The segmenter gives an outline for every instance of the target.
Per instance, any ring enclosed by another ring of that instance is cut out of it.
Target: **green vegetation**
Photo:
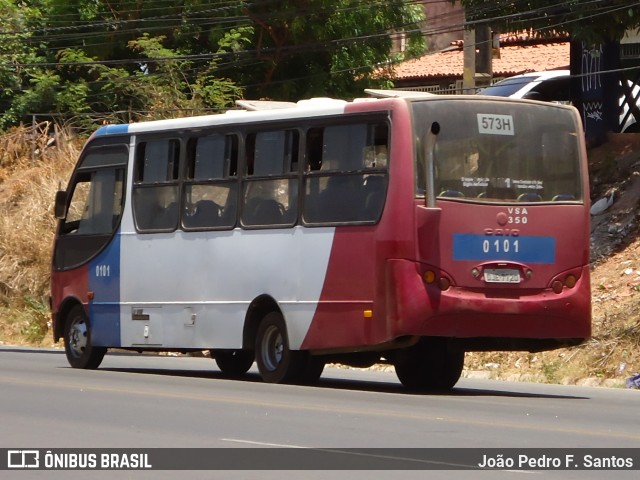
[[[389,66],[396,61],[423,53],[424,43],[418,25],[425,19],[421,6],[400,0],[382,0],[375,3],[349,0],[225,1],[212,2],[199,0],[145,2],[129,0],[35,0],[27,2],[0,0],[0,81],[3,86],[0,96],[0,130],[32,121],[33,116],[76,127],[95,128],[96,123],[175,117],[228,107],[238,98],[270,98],[280,100],[297,100],[314,96],[350,97],[361,94],[364,87],[389,86]],[[405,32],[407,50],[401,54],[393,53],[393,34]]]

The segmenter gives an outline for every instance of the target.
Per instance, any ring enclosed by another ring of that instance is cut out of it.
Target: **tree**
[[[30,31],[38,26],[41,19],[39,10],[8,0],[0,0],[0,52],[0,108],[0,112],[6,112],[0,119],[0,128],[17,121],[20,114],[13,109],[13,104],[17,97],[21,96],[25,89],[31,86],[33,79],[44,74],[45,70],[34,66],[45,60],[38,52],[37,45],[32,45],[30,41]]]
[[[323,95],[346,97],[361,95],[364,87],[388,85],[389,73],[386,69],[393,62],[423,54],[424,41],[418,25],[424,20],[422,7],[405,1],[393,0],[370,2],[347,0],[287,0],[276,2],[270,1],[247,4],[245,11],[253,27],[252,53],[257,64],[240,67],[241,82],[246,85],[249,96],[296,100],[300,98]],[[393,32],[405,32],[408,48],[403,54],[393,54]]]
[[[1,127],[26,120],[30,113],[53,113],[60,116],[90,118],[126,112],[128,119],[182,115],[189,111],[226,107],[245,90],[245,96],[289,100],[326,95],[342,97],[361,95],[364,87],[390,85],[390,65],[395,61],[422,53],[424,44],[418,25],[424,19],[421,6],[405,0],[378,0],[373,2],[360,0],[268,0],[211,2],[206,0],[159,0],[155,3],[132,0],[30,0],[28,8],[5,0],[0,0],[4,15],[0,23],[0,80],[4,81]],[[393,32],[405,34],[407,48],[404,53],[393,53]]]
[[[496,1],[482,0],[452,0],[451,3],[459,2],[464,6],[468,25],[487,24],[504,32],[513,32],[533,29],[542,36],[553,36],[560,32],[570,34],[573,38],[590,43],[603,43],[620,40],[627,29],[640,27],[640,13],[637,0],[564,0],[560,2],[552,0],[500,0]]]
[[[230,80],[216,73],[218,57],[238,34],[231,32],[216,36],[222,45],[206,41],[208,54],[193,61],[193,35],[186,41],[180,30],[182,26],[193,32],[193,26],[187,24],[173,5],[159,13],[158,8],[142,8],[143,2],[114,1],[107,4],[101,1],[71,0],[67,3],[56,0],[33,1],[30,8],[4,0],[0,0],[3,17],[0,21],[0,78],[4,86],[0,98],[0,129],[22,121],[29,121],[32,114],[47,115],[88,127],[96,119],[124,120],[129,121],[145,118],[160,118],[225,107],[241,96],[241,90]],[[171,38],[139,32],[137,28],[143,22],[135,17],[156,14],[153,21],[157,23],[159,18],[174,18],[177,23],[163,25],[162,30],[170,32]],[[203,2],[183,2],[182,10],[186,9],[185,5]]]
[[[247,97],[265,97],[294,100],[316,95],[349,96],[359,95],[364,87],[388,85],[390,70],[385,68],[389,63],[424,53],[424,44],[419,25],[424,19],[422,6],[403,0],[287,0],[231,1],[212,4],[203,0],[170,1],[161,0],[153,5],[135,0],[90,1],[86,0],[41,0],[47,7],[48,17],[57,21],[39,34],[44,38],[54,37],[49,41],[54,51],[66,48],[81,48],[86,55],[102,60],[135,59],[137,55],[125,46],[139,37],[141,33],[163,38],[163,47],[187,55],[217,55],[220,71],[236,83],[245,87]],[[392,52],[394,32],[407,32],[407,50],[402,54]],[[82,38],[82,47],[78,46],[78,38]]]

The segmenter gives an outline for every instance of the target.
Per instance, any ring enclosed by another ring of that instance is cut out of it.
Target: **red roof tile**
[[[560,42],[558,43],[540,44],[521,46],[501,46],[499,59],[493,59],[493,76],[508,76],[533,71],[541,71],[569,67],[570,59],[570,42]],[[394,69],[397,79],[402,80],[422,78],[451,77],[462,77],[463,71],[463,55],[462,48],[425,55],[419,58],[400,63]]]

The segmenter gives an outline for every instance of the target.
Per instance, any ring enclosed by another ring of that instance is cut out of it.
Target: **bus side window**
[[[88,260],[107,243],[118,227],[123,210],[124,198],[125,171],[129,151],[123,146],[102,147],[88,148],[74,176],[70,181],[69,194],[69,201],[65,217],[60,223],[59,234],[54,253],[54,267],[59,270],[79,265]]]
[[[298,180],[297,176],[299,135],[298,130],[279,130],[253,133],[248,134],[246,142],[247,168],[244,178],[243,187],[243,199],[241,219],[242,225],[247,227],[290,226],[294,225],[297,218]]]
[[[185,229],[229,229],[235,226],[238,207],[237,163],[238,157],[238,136],[233,134],[225,135],[213,134],[208,136],[189,139],[187,146],[187,176],[184,188],[182,224]]]
[[[381,215],[387,188],[387,170],[388,128],[386,124],[359,124],[337,125],[311,129],[308,133],[307,150],[307,164],[304,177],[304,205],[303,216],[305,223],[310,224],[375,222]]]
[[[78,172],[68,211],[61,232],[63,234],[92,235],[100,235],[109,234],[114,230],[122,210],[123,188],[123,181],[124,173],[122,169],[103,169],[92,172]]]
[[[172,139],[162,139],[142,142],[137,145],[133,198],[133,205],[136,227],[141,231],[167,231],[176,229],[179,214],[178,203],[178,194],[179,188],[178,181],[180,144],[178,140]]]

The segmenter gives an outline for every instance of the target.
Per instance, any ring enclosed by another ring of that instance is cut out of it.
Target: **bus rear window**
[[[416,177],[417,195],[424,195],[426,153],[422,151],[426,132],[434,121],[441,127],[435,145],[434,157],[435,195],[440,198],[472,200],[482,202],[523,202],[582,201],[582,175],[579,162],[579,134],[572,111],[550,105],[538,105],[515,102],[489,103],[485,101],[457,101],[454,109],[447,101],[418,102],[414,104],[414,123],[419,144]]]

